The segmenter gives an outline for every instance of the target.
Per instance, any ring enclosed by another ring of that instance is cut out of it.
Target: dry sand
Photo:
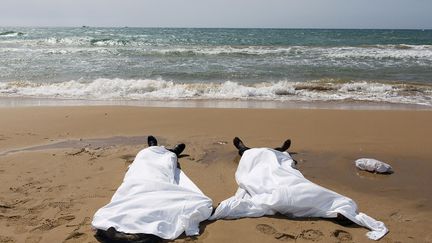
[[[1,108],[0,114],[0,242],[96,242],[90,224],[94,212],[109,201],[112,195],[121,182],[128,165],[136,153],[145,146],[146,136],[151,134],[157,136],[162,143],[171,146],[178,142],[187,143],[186,156],[180,159],[183,170],[216,204],[234,193],[236,189],[234,174],[239,157],[231,143],[233,136],[239,136],[251,147],[279,145],[285,138],[291,138],[293,142],[290,150],[299,162],[299,168],[308,179],[354,199],[362,212],[386,223],[390,231],[380,242],[432,242],[432,189],[432,178],[429,174],[432,168],[432,111],[367,111],[321,110],[197,109],[126,107],[53,107],[49,108]],[[278,242],[282,241],[313,242],[367,242],[366,229],[359,227],[344,227],[324,219],[290,219],[280,216],[249,219],[229,220],[202,223],[202,235],[195,238],[181,237],[175,242]],[[357,171],[353,164],[356,158],[373,157],[390,163],[396,172],[391,175],[378,175]]]

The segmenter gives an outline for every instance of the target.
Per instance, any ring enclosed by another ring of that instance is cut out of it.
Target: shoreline
[[[129,164],[139,150],[145,147],[146,136],[155,135],[163,145],[171,146],[182,141],[186,144],[185,156],[179,160],[183,170],[213,201],[214,205],[232,195],[237,187],[234,176],[239,158],[231,142],[234,136],[239,136],[251,147],[268,147],[275,146],[288,137],[293,143],[289,151],[299,163],[299,168],[305,177],[316,183],[353,199],[359,205],[359,210],[386,224],[391,232],[381,240],[385,242],[429,242],[432,238],[428,227],[432,222],[432,193],[428,193],[432,180],[428,173],[432,168],[430,161],[432,157],[432,110],[357,110],[311,109],[261,109],[163,108],[132,106],[58,106],[54,107],[0,107],[0,153],[27,148],[28,150],[0,155],[0,230],[1,240],[9,239],[13,242],[97,242],[89,225],[95,211],[107,203],[121,182]],[[201,224],[201,235],[193,239],[182,236],[174,242],[184,242],[192,240],[199,242],[281,242],[273,235],[260,231],[262,225],[269,226],[279,233],[295,236],[298,242],[343,242],[336,233],[341,232],[353,242],[371,242],[365,237],[366,229],[358,227],[343,227],[328,220],[316,219],[291,219],[281,216],[231,220],[209,221]],[[379,175],[358,171],[354,166],[354,160],[360,157],[372,157],[391,164],[396,173],[389,175]]]
[[[351,100],[335,101],[286,101],[248,100],[234,99],[230,100],[210,99],[196,99],[160,100],[98,100],[42,98],[24,97],[0,97],[0,108],[37,107],[78,107],[97,106],[101,107],[105,106],[126,107],[171,108],[211,108],[234,109],[308,109],[312,110],[316,109],[339,110],[428,110],[432,110],[432,106],[416,104],[409,104],[382,102],[355,101]]]

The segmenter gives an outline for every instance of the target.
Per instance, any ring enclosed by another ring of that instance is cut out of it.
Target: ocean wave
[[[162,49],[158,49],[152,50],[153,53],[157,53],[167,55],[228,55],[232,54],[237,55],[278,55],[285,54],[296,53],[300,52],[300,49],[295,47],[277,47],[255,46],[238,47],[228,46],[218,46],[214,47],[210,46],[203,46],[201,47],[186,47],[178,48]]]
[[[25,34],[21,32],[10,31],[6,31],[4,32],[0,32],[0,37],[11,37],[22,36]]]
[[[102,47],[98,48],[79,48],[70,47],[66,48],[47,48],[39,49],[17,48],[1,48],[0,50],[0,54],[3,53],[18,53],[22,54],[23,53],[27,54],[31,53],[34,54],[57,55],[83,54],[110,54],[117,55],[118,51],[114,49],[106,48]]]
[[[41,52],[49,54],[67,54],[80,52],[99,53],[108,53],[117,54],[121,51],[130,51],[139,55],[160,56],[231,56],[241,55],[250,56],[277,56],[289,58],[301,58],[301,60],[329,58],[337,60],[370,59],[379,61],[388,59],[403,60],[415,60],[430,63],[432,62],[432,47],[422,46],[423,47],[416,46],[409,49],[381,48],[376,47],[372,48],[358,47],[307,47],[303,46],[277,47],[252,46],[244,47],[220,46],[213,47],[205,46],[177,47],[154,47],[150,46],[134,47],[128,47],[128,42],[122,40],[100,39],[87,39],[83,38],[73,39],[61,39],[52,38],[45,40],[44,48],[27,48],[23,45],[18,48],[1,48],[0,52],[13,51]]]
[[[342,59],[353,58],[357,59],[359,58],[363,59],[365,58],[382,60],[385,59],[422,59],[427,60],[432,62],[432,46],[428,45],[421,45],[417,46],[411,45],[374,45],[376,46],[362,47],[338,47],[330,48],[326,51],[325,56],[332,58]]]
[[[428,85],[414,84],[367,82],[344,82],[336,80],[323,80],[304,82],[281,81],[277,82],[267,82],[248,84],[229,81],[218,83],[179,83],[171,81],[155,80],[96,79],[90,82],[75,81],[75,80],[57,83],[13,82],[0,82],[0,96],[76,99],[101,100],[209,100],[251,100],[290,101],[341,101],[345,100],[356,101],[384,102],[406,104],[416,104],[432,106],[432,86]]]
[[[51,37],[39,40],[34,44],[30,42],[27,44],[37,46],[54,46],[52,45],[67,47],[67,46],[76,47],[104,47],[102,46],[109,47],[114,47],[118,46],[119,47],[128,46],[135,47],[140,46],[144,43],[136,42],[124,39],[108,38],[95,38],[88,36],[84,36],[82,37]]]
[[[36,43],[37,46],[53,45],[72,46],[86,46],[90,44],[91,38],[89,37],[65,37],[61,38],[55,37],[50,37],[45,39],[39,40]]]
[[[204,46],[182,47],[160,48],[149,48],[138,50],[144,54],[167,55],[169,56],[174,55],[182,56],[199,55],[227,55],[272,56],[303,57],[301,58],[311,59],[322,57],[336,59],[373,59],[377,60],[390,59],[422,59],[432,62],[432,46],[426,45],[417,46],[411,45],[378,45],[371,47],[327,47],[305,46],[274,46],[270,47],[266,46]]]
[[[0,39],[0,45],[26,47],[29,49],[54,48],[87,48],[89,49],[103,47],[111,49],[126,49],[142,55],[171,56],[237,56],[241,55],[250,56],[280,56],[286,58],[317,59],[328,58],[335,60],[351,59],[362,60],[376,60],[378,61],[391,59],[394,60],[413,60],[418,59],[423,63],[431,64],[432,60],[432,45],[389,44],[385,45],[381,44],[373,45],[347,46],[323,46],[291,45],[199,45],[174,45],[153,39],[149,39],[145,37],[127,37],[123,36],[103,37],[89,36],[48,37],[44,39],[18,39],[11,42],[9,38]],[[0,33],[0,36],[18,35],[20,32],[9,31]]]
[[[96,46],[125,46],[131,41],[127,40],[119,39],[101,38],[103,39],[94,39],[90,40],[90,44]]]
[[[415,49],[425,50],[432,49],[432,45],[419,45],[401,44],[377,44],[373,45],[361,45],[358,47],[363,48],[368,48],[391,49],[398,49],[402,50]]]
[[[158,45],[154,43],[150,43],[145,40],[134,40],[111,38],[74,37],[65,37],[61,38],[53,37],[35,41],[30,40],[25,43],[21,43],[24,45],[38,47],[50,46],[65,47],[81,47],[85,48],[106,47],[131,48],[142,54],[153,55],[181,56],[196,55],[277,55],[297,53],[301,52],[306,47],[286,46],[273,47],[271,46],[186,46],[180,46]]]

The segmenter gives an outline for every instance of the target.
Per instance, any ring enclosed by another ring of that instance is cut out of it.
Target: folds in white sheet
[[[108,204],[97,211],[92,222],[92,227],[106,231],[109,227],[113,227],[118,231],[126,233],[139,233],[152,234],[165,239],[174,239],[184,232],[188,235],[199,235],[199,223],[209,218],[212,211],[212,200],[204,195],[200,190],[177,166],[177,156],[163,147],[153,146],[140,151],[126,173],[123,182],[117,190]]]
[[[217,208],[214,214],[209,218],[213,220],[220,219],[233,219],[245,217],[259,217],[265,215],[272,215],[279,213],[292,217],[311,217],[334,218],[340,213],[357,224],[369,228],[371,231],[366,234],[371,239],[377,240],[384,236],[388,231],[384,224],[362,213],[358,213],[358,209],[356,203],[351,199],[313,183],[305,178],[298,170],[293,168],[294,162],[288,153],[266,148],[256,148],[245,151],[239,163],[235,176],[239,188],[234,196],[223,201]]]

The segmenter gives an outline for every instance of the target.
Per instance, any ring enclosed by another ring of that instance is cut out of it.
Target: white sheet
[[[235,176],[239,188],[234,196],[223,201],[217,208],[214,215],[209,219],[233,219],[245,217],[259,217],[265,215],[272,215],[278,212],[286,215],[290,217],[312,217],[335,218],[339,212],[352,221],[372,230],[366,234],[370,239],[377,240],[383,237],[388,231],[384,224],[362,213],[358,213],[356,203],[352,200],[339,194],[315,184],[304,178],[302,174],[297,170],[293,168],[294,162],[287,152],[281,152],[265,148],[258,148],[245,151],[239,163]]]
[[[113,227],[118,231],[126,233],[143,233],[156,235],[164,239],[175,239],[184,232],[188,235],[199,235],[199,222],[208,219],[212,211],[212,200],[204,195],[199,189],[182,171],[177,168],[177,156],[163,147],[153,146],[140,151],[126,173],[123,182],[117,190],[108,204],[97,211],[93,218],[92,227],[103,230]]]

